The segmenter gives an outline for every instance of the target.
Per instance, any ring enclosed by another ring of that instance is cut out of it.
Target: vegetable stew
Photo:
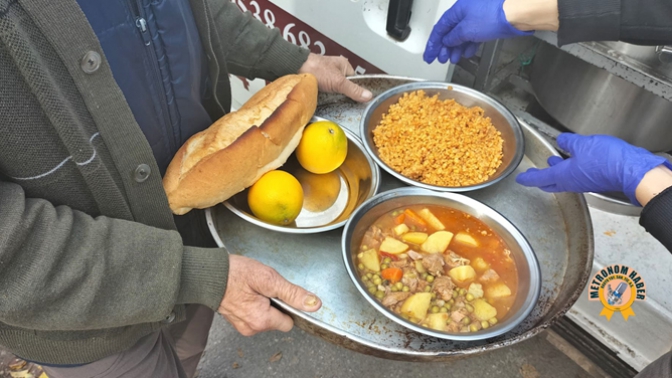
[[[356,264],[360,279],[371,294],[381,301],[382,305],[404,318],[424,327],[451,333],[466,332],[475,332],[495,325],[506,316],[515,299],[517,292],[517,270],[506,244],[493,230],[476,218],[464,212],[444,206],[430,205],[414,205],[393,210],[378,219],[366,231],[358,251]]]

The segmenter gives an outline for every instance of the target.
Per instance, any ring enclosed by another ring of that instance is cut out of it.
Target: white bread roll
[[[283,165],[298,145],[304,128],[312,117],[316,108],[318,87],[315,77],[309,74],[283,76],[263,88],[253,96],[238,110],[222,117],[207,129],[191,137],[179,150],[168,167],[163,183],[171,209],[175,214],[182,215],[194,208],[207,208],[222,202],[255,183],[262,175]]]

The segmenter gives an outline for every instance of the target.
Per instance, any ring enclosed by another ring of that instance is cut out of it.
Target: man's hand
[[[260,332],[275,330],[287,332],[293,328],[293,321],[289,316],[272,307],[269,298],[277,298],[297,309],[312,312],[317,311],[321,306],[321,301],[314,295],[300,287],[292,284],[286,280],[273,269],[255,260],[246,257],[235,255],[230,255],[228,284],[226,292],[218,311],[223,316],[243,335],[250,336]]]
[[[330,93],[340,93],[358,102],[365,102],[371,100],[372,96],[371,92],[355,84],[346,78],[355,74],[355,71],[346,58],[333,56],[323,56],[311,53],[306,61],[300,69],[298,73],[311,73],[317,78],[319,90]]]

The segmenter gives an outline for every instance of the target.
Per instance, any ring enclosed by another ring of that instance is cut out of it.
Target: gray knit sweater
[[[0,344],[21,357],[45,363],[74,364],[90,362],[131,347],[138,339],[164,325],[184,318],[183,304],[198,303],[217,309],[226,289],[229,257],[224,249],[185,247],[174,223],[151,150],[112,75],[96,37],[75,0],[0,0]],[[215,100],[210,114],[217,118],[230,109],[229,73],[272,80],[281,75],[298,71],[309,53],[282,40],[278,32],[270,30],[227,0],[190,0],[208,59]]]

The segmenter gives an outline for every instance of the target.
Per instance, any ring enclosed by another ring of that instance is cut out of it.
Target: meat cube
[[[431,254],[423,257],[422,262],[423,267],[431,274],[435,276],[443,272],[444,261],[440,254]]]
[[[465,316],[467,316],[463,311],[461,308],[460,310],[452,311],[451,314],[451,318],[453,321],[454,322],[460,323]]]
[[[435,278],[432,289],[442,300],[447,301],[451,299],[453,294],[453,290],[454,286],[452,281],[449,277],[445,276],[442,276]]]
[[[462,325],[461,323],[453,321],[447,324],[446,331],[452,333],[458,333]]]
[[[411,292],[415,292],[418,286],[418,281],[417,274],[414,268],[409,266],[410,267],[403,268],[404,273],[401,282],[405,285],[409,287],[410,291]]]
[[[464,258],[452,251],[448,251],[448,253],[444,255],[444,259],[446,266],[448,270],[456,267],[465,265],[469,265],[470,261],[469,259]]]
[[[410,292],[403,292],[399,291],[401,292],[390,292],[383,298],[382,302],[383,306],[389,307],[395,305],[400,302],[408,298],[411,294]]]
[[[493,283],[499,280],[499,275],[492,269],[488,269],[480,278],[479,280],[484,283],[488,284]]]
[[[389,264],[391,268],[392,267],[403,269],[410,266],[410,264],[409,260],[403,259],[402,260],[394,261],[393,261]]]

